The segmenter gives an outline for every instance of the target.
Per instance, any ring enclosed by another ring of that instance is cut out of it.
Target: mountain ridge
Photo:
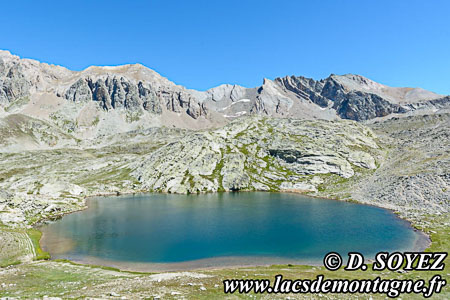
[[[94,137],[100,132],[108,132],[107,128],[112,123],[121,124],[109,134],[134,130],[139,127],[166,126],[195,129],[201,129],[221,126],[233,119],[247,115],[333,120],[338,119],[348,119],[358,121],[365,121],[397,114],[413,114],[417,111],[433,111],[446,110],[450,108],[450,97],[441,95],[419,88],[400,88],[386,86],[359,75],[352,74],[338,75],[332,74],[328,77],[320,80],[294,75],[270,79],[264,78],[261,87],[248,88],[234,84],[223,84],[205,91],[192,90],[177,84],[139,63],[114,66],[91,66],[79,71],[73,71],[61,66],[44,63],[31,59],[23,59],[6,51],[0,50],[0,108],[6,113],[23,113],[36,118],[45,115],[47,120],[57,124],[77,123],[78,118],[89,119],[94,126],[92,134],[82,135]],[[72,128],[75,133],[85,130],[76,124]]]

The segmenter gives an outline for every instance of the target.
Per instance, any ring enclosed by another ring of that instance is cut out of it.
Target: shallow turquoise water
[[[79,259],[83,257],[92,257],[110,261],[164,263],[181,262],[222,257],[252,257],[257,264],[257,257],[268,257],[298,260],[321,260],[326,253],[335,251],[343,254],[354,250],[369,256],[379,251],[391,251],[411,248],[417,239],[418,234],[404,221],[396,217],[392,212],[372,206],[329,200],[311,198],[295,194],[273,193],[219,193],[217,194],[186,195],[154,194],[100,198],[92,199],[88,202],[89,209],[69,215],[42,228],[44,235],[44,246],[57,258]]]

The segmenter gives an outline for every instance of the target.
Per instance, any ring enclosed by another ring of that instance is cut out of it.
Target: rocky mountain
[[[132,130],[143,127],[162,126],[169,126],[193,128],[205,128],[226,122],[224,118],[214,112],[209,112],[205,105],[197,100],[190,91],[169,81],[155,72],[139,64],[113,67],[91,67],[79,72],[71,71],[62,67],[47,64],[28,59],[21,59],[5,51],[0,51],[0,115],[19,114],[49,122],[82,139]]]
[[[383,85],[358,75],[330,75],[327,79],[316,80],[299,76],[289,76],[272,80],[265,79],[262,86],[254,88],[247,88],[236,85],[222,85],[206,91],[196,91],[177,85],[153,71],[139,64],[108,67],[91,67],[79,72],[69,70],[65,68],[15,56],[6,51],[0,51],[0,117],[14,114],[46,122],[51,127],[56,127],[78,139],[82,140],[145,128],[164,126],[193,129],[202,129],[221,126],[236,118],[246,115],[257,115],[306,119],[323,119],[327,120],[344,119],[363,121],[395,114],[409,115],[424,111],[431,112],[448,110],[450,106],[450,98],[439,95],[419,88],[394,88]],[[8,131],[7,122],[1,122],[0,127]]]
[[[28,97],[36,93],[52,93],[57,96],[76,103],[95,101],[102,109],[107,110],[124,108],[132,110],[143,109],[155,114],[161,114],[163,105],[166,109],[176,112],[183,110],[194,119],[206,114],[206,110],[189,95],[184,88],[178,86],[151,70],[139,64],[114,67],[91,67],[81,72],[73,72],[62,67],[50,65],[27,59],[21,59],[2,50],[0,54],[0,73],[2,87],[0,91],[0,101],[3,105],[11,103],[20,98]],[[163,100],[160,104],[159,99]]]
[[[273,116],[330,119],[338,118],[362,121],[386,116],[392,114],[403,114],[425,109],[435,111],[450,108],[449,98],[418,88],[398,88],[390,87],[375,82],[362,76],[349,74],[341,76],[332,74],[326,79],[316,80],[299,76],[287,76],[273,80],[265,79],[263,85],[258,88],[248,89],[238,86],[224,85],[210,90],[203,94],[203,98],[199,99],[215,110],[221,112],[227,117],[237,117],[242,115],[255,113]]]

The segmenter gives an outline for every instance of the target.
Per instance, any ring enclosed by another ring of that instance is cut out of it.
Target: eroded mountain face
[[[119,111],[122,116],[128,111],[133,113],[133,121],[147,113],[161,125],[182,127],[180,123],[167,121],[174,118],[186,118],[180,122],[188,127],[201,128],[224,124],[225,120],[251,114],[312,119],[335,119],[339,118],[360,121],[386,116],[394,113],[401,114],[423,109],[436,110],[450,108],[450,98],[439,95],[419,88],[394,88],[383,85],[358,75],[332,75],[322,80],[316,80],[299,76],[288,76],[271,80],[265,79],[262,86],[254,88],[246,88],[235,85],[222,85],[204,92],[187,89],[177,85],[142,65],[128,65],[113,67],[91,67],[80,72],[71,71],[62,67],[40,63],[34,60],[22,59],[5,51],[0,51],[0,104],[6,111],[12,103],[37,95],[52,96],[75,103],[80,108],[92,102],[100,112]],[[191,122],[202,117],[209,121]],[[177,114],[164,118],[167,112]],[[195,127],[190,123],[202,123]]]
[[[236,117],[248,113],[256,113],[274,116],[278,116],[329,119],[338,118],[362,121],[386,116],[394,113],[401,114],[412,112],[418,109],[427,109],[436,110],[450,107],[449,98],[418,88],[394,88],[383,85],[361,76],[348,74],[343,76],[331,75],[327,78],[322,80],[316,80],[299,76],[288,76],[271,80],[265,79],[261,87],[253,89],[247,89],[236,86],[224,85],[218,88],[209,90],[205,101],[215,108],[219,107],[230,116]],[[247,100],[247,107],[238,107],[243,110],[239,112],[235,105],[243,99]]]
[[[24,75],[21,71],[22,67],[18,64],[14,64],[11,66],[7,64],[0,58],[0,74],[1,78],[0,99],[0,105],[5,106],[16,99],[30,95],[30,90],[32,83],[26,79]]]
[[[144,110],[157,115],[161,115],[163,106],[169,111],[180,113],[185,113],[194,119],[207,115],[207,111],[203,104],[199,103],[187,92],[165,86],[155,87],[150,83],[139,81],[136,83],[131,81],[126,77],[114,75],[108,75],[103,78],[94,79],[91,77],[80,78],[65,91],[63,95],[57,95],[77,103],[87,103],[91,101],[98,102],[99,107],[106,111],[114,109],[125,109],[133,111]]]
[[[32,60],[22,59],[3,51],[0,55],[0,105],[6,107],[19,99],[30,97],[35,94],[42,93],[77,103],[81,105],[94,101],[100,109],[107,111],[117,109],[147,112],[157,115],[163,114],[163,106],[167,111],[186,114],[193,119],[208,115],[207,109],[182,87],[176,85],[152,71],[140,65],[130,65],[115,67],[92,67],[80,72],[73,72],[61,67],[47,65]]]
[[[157,73],[139,64],[110,67],[91,67],[79,72],[71,71],[65,68],[20,58],[5,51],[0,52],[0,144],[7,150],[54,148],[130,131],[163,126],[190,129],[204,129],[221,127],[234,119],[248,115],[255,115],[285,118],[334,120],[345,119],[364,121],[395,114],[408,115],[428,112],[447,111],[450,107],[450,98],[417,88],[392,88],[357,75],[332,75],[325,79],[319,80],[295,76],[289,76],[273,80],[265,79],[262,86],[254,88],[246,88],[236,85],[222,85],[206,91],[191,90],[175,84]]]

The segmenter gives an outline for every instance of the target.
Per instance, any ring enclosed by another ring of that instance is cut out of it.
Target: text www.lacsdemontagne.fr
[[[318,275],[314,280],[304,279],[299,279],[295,280],[283,279],[282,275],[276,275],[274,283],[271,285],[271,280],[265,279],[250,279],[246,280],[240,279],[223,280],[225,294],[231,294],[236,292],[241,293],[281,293],[316,294],[321,293],[325,294],[330,293],[355,294],[353,293],[374,294],[383,294],[392,298],[397,297],[401,294],[421,294],[426,298],[430,297],[435,293],[439,293],[445,284],[440,275],[435,275],[427,282],[421,279],[415,280],[407,279],[403,280],[395,279],[382,279],[378,277],[374,279],[351,280],[343,279],[324,279],[324,275]]]

